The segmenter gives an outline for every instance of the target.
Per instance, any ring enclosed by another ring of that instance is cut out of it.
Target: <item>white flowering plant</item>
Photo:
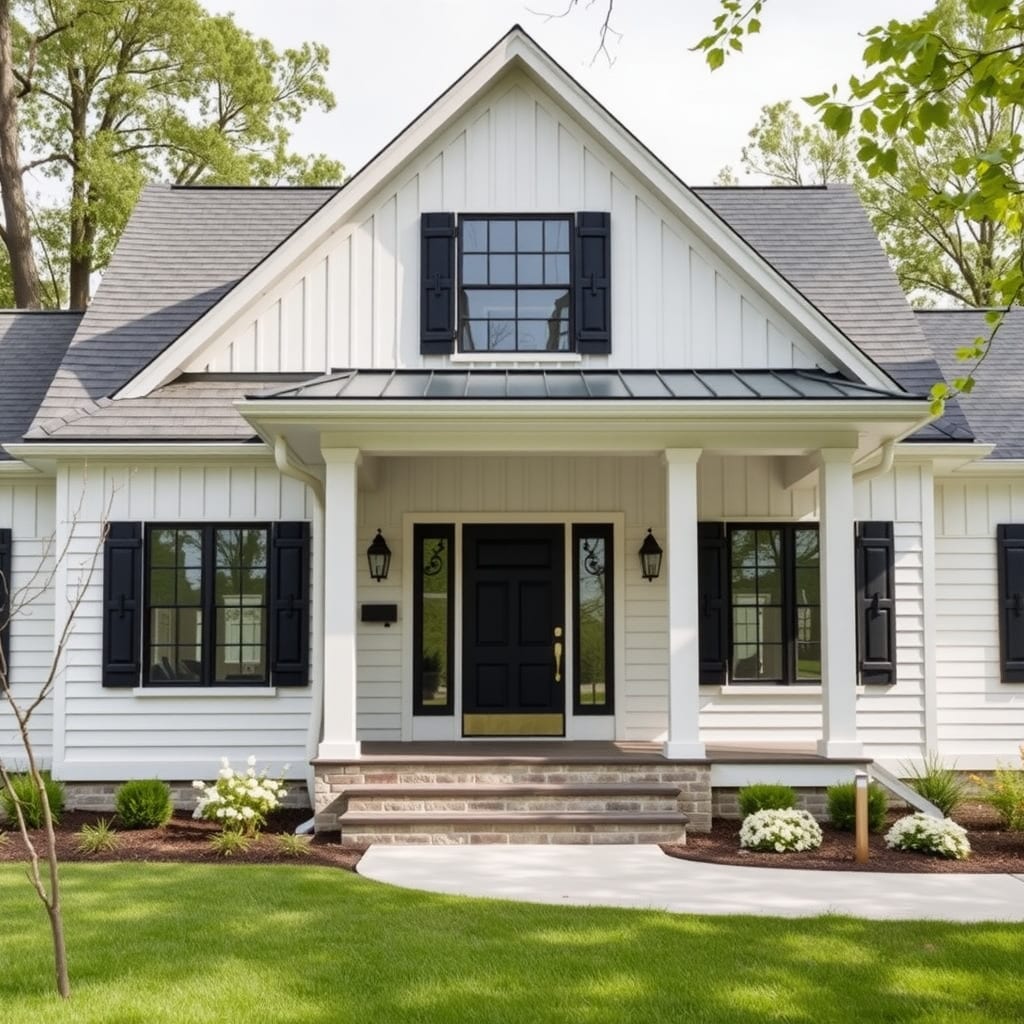
[[[822,832],[817,822],[808,811],[794,809],[766,809],[750,814],[744,819],[739,834],[741,847],[749,850],[781,853],[788,852],[800,852],[818,848],[822,841]]]
[[[255,837],[266,822],[266,815],[278,808],[287,794],[283,779],[270,778],[266,769],[257,774],[255,756],[249,756],[245,772],[236,772],[231,766],[228,758],[222,758],[218,778],[211,784],[198,780],[193,782],[193,787],[197,792],[197,805],[192,816],[216,822],[226,831],[232,831]]]
[[[885,837],[886,845],[891,849],[916,851],[950,859],[965,860],[970,854],[971,850],[966,830],[949,818],[938,819],[919,812],[899,819],[890,829]]]

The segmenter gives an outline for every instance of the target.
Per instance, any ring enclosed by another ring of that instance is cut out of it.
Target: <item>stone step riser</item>
[[[427,832],[422,825],[358,826],[343,831],[342,842],[349,844],[459,845],[472,844],[616,844],[685,843],[685,830],[677,825],[644,825],[639,831],[635,825],[609,825],[599,824],[558,826],[554,824],[528,825],[485,825],[477,823],[470,826],[435,824]]]
[[[637,812],[676,811],[680,808],[677,799],[662,797],[628,797],[620,798],[561,796],[503,798],[487,796],[478,797],[430,799],[418,796],[414,797],[395,796],[385,799],[366,797],[348,797],[345,810],[361,812],[463,812],[540,811]]]

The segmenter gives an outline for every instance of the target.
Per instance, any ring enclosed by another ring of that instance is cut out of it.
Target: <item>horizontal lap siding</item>
[[[375,196],[276,284],[229,331],[187,369],[225,372],[295,370],[325,371],[333,367],[443,366],[446,357],[422,357],[419,352],[420,222],[421,212],[545,212],[610,211],[612,220],[612,280],[613,354],[586,358],[586,364],[643,367],[831,367],[814,345],[745,283],[649,190],[549,98],[524,80],[505,80],[455,123],[441,139],[379,189]]]
[[[389,578],[375,584],[360,567],[357,601],[399,604],[399,628],[358,623],[358,727],[361,740],[401,738],[403,701],[409,701],[411,684],[403,678],[402,657],[403,631],[411,637],[412,609],[403,608],[403,576],[408,558],[403,549],[403,514],[422,513],[507,515],[511,523],[519,513],[622,513],[625,518],[625,564],[620,567],[625,591],[625,678],[618,683],[618,697],[622,738],[645,739],[663,737],[667,713],[668,652],[665,577],[647,584],[640,577],[637,552],[648,527],[664,538],[664,468],[656,458],[491,457],[381,458],[374,489],[361,489],[359,501],[359,550],[364,551],[380,527],[393,553]]]
[[[10,653],[9,676],[13,693],[19,704],[24,706],[36,698],[45,682],[52,662],[54,628],[53,621],[54,607],[52,586],[46,586],[51,580],[53,564],[54,486],[51,481],[35,482],[0,483],[0,528],[12,529],[12,557],[10,587],[16,604],[29,603],[16,613],[10,629]],[[0,698],[0,756],[9,766],[22,767],[25,754],[13,715],[7,709],[6,703]],[[52,699],[48,698],[33,714],[30,734],[36,756],[45,764],[50,763],[53,725]]]
[[[302,777],[306,758],[306,740],[311,704],[308,688],[279,689],[274,697],[176,696],[170,691],[140,697],[123,690],[104,689],[100,684],[102,643],[102,572],[97,570],[84,595],[68,650],[65,677],[66,707],[64,777],[72,779],[86,775],[94,778],[109,765],[110,778],[148,774],[146,765],[159,766],[160,773],[189,778],[198,773],[212,775],[223,755],[240,764],[250,754],[276,770],[288,762],[291,776]],[[148,522],[254,521],[303,520],[311,518],[312,502],[302,485],[281,476],[270,465],[153,467],[128,469],[92,464],[87,469],[72,466],[61,469],[66,505],[60,512],[70,520],[80,507],[70,549],[72,570],[67,579],[68,600],[73,599],[76,582],[75,566],[87,564],[100,545],[100,523],[109,504],[109,519]]]
[[[940,750],[952,757],[1016,760],[1020,743],[1024,740],[1024,684],[1000,683],[996,528],[999,524],[1024,523],[1024,483],[997,480],[945,481],[940,483],[936,491],[937,553],[936,577],[938,718]]]
[[[930,474],[919,466],[899,465],[892,472],[855,487],[855,515],[858,520],[892,521],[894,525],[895,602],[896,612],[896,683],[891,686],[865,686],[857,697],[857,721],[858,735],[870,755],[891,761],[919,756],[924,749],[926,708],[924,604],[925,583],[923,519],[926,488],[932,487]]]

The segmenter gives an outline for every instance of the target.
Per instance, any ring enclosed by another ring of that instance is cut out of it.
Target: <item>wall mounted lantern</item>
[[[367,555],[370,575],[373,580],[379,581],[387,579],[391,560],[391,552],[379,528],[375,537],[367,550]]]
[[[643,580],[652,581],[660,575],[663,551],[649,528],[647,534],[639,551]]]

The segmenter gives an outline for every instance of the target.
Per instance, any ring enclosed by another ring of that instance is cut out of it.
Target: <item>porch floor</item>
[[[389,742],[371,741],[362,743],[360,763],[386,763],[443,762],[450,763],[485,762],[497,764],[530,763],[595,764],[654,764],[677,763],[709,764],[750,763],[767,764],[869,764],[870,758],[830,758],[820,755],[810,744],[708,745],[705,759],[671,760],[665,757],[661,743],[642,741],[575,741],[538,739],[534,740],[484,740]],[[314,765],[352,763],[348,760],[316,759]]]

